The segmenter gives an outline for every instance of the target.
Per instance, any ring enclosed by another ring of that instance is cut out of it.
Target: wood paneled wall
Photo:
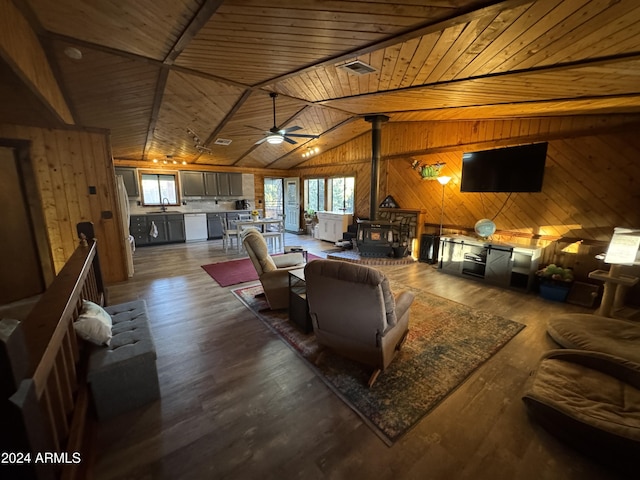
[[[44,51],[35,33],[27,20],[16,7],[11,0],[0,0],[0,57],[9,63],[31,89],[56,116],[64,123],[73,124],[74,120],[52,71]]]
[[[383,125],[380,201],[390,193],[402,208],[422,210],[425,223],[439,225],[443,187],[437,181],[424,181],[410,166],[413,159],[427,163],[446,162],[441,174],[453,177],[445,189],[444,225],[450,229],[471,228],[479,218],[494,218],[498,229],[526,237],[569,238],[608,242],[615,226],[639,227],[640,222],[640,138],[637,134],[640,116],[626,115],[562,117],[491,121],[429,122],[390,122]],[[460,193],[460,184],[463,152],[527,143],[549,140],[549,145],[543,189],[541,193]],[[315,157],[296,170],[303,178],[355,173],[357,177],[356,216],[369,216],[371,137],[369,133]]]
[[[35,202],[41,205],[55,273],[59,272],[78,244],[76,224],[80,222],[93,222],[95,229],[103,276],[106,283],[126,280],[127,276],[124,252],[125,240],[120,221],[113,166],[111,158],[108,134],[67,129],[56,130],[0,124],[0,139],[23,140],[30,142],[30,158],[40,198],[30,198],[29,202]],[[95,187],[96,194],[90,194],[89,186]]]

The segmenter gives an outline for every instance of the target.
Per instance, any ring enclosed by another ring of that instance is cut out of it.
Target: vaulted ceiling
[[[135,0],[14,0],[40,38],[76,125],[110,129],[113,158],[130,161],[146,161],[167,156],[192,164],[287,169],[303,164],[302,154],[313,146],[326,151],[371,129],[365,115],[384,114],[395,122],[640,112],[640,3],[635,0],[519,0],[497,1],[465,0],[327,0]],[[7,65],[1,65],[0,121],[50,123],[49,115],[38,115],[31,99],[16,106],[15,91],[25,92]],[[260,141],[274,124],[271,92],[277,92],[275,125],[278,129],[298,126],[297,134],[317,135],[275,145]],[[343,67],[356,59],[374,68],[374,73],[358,74]]]

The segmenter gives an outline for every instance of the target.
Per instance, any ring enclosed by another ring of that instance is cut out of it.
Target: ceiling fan
[[[289,137],[302,138],[310,138],[312,139],[319,138],[319,135],[303,134],[290,133],[303,129],[299,126],[293,126],[283,129],[278,129],[276,125],[276,111],[275,100],[278,94],[274,92],[269,93],[273,103],[273,127],[269,130],[264,132],[266,136],[255,143],[256,145],[265,142],[265,141],[270,144],[280,144],[284,141],[291,144],[296,144],[297,142]]]

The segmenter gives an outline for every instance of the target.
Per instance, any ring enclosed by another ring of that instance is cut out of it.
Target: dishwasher
[[[194,241],[207,240],[208,236],[207,227],[207,217],[206,213],[194,213],[192,214],[184,214],[185,232],[185,238],[187,242]]]

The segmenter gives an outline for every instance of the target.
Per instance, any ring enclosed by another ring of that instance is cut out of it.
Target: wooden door
[[[44,282],[40,260],[23,180],[14,148],[0,146],[0,204],[4,205],[0,214],[0,263],[2,267],[0,271],[0,304],[5,304],[44,292]]]

